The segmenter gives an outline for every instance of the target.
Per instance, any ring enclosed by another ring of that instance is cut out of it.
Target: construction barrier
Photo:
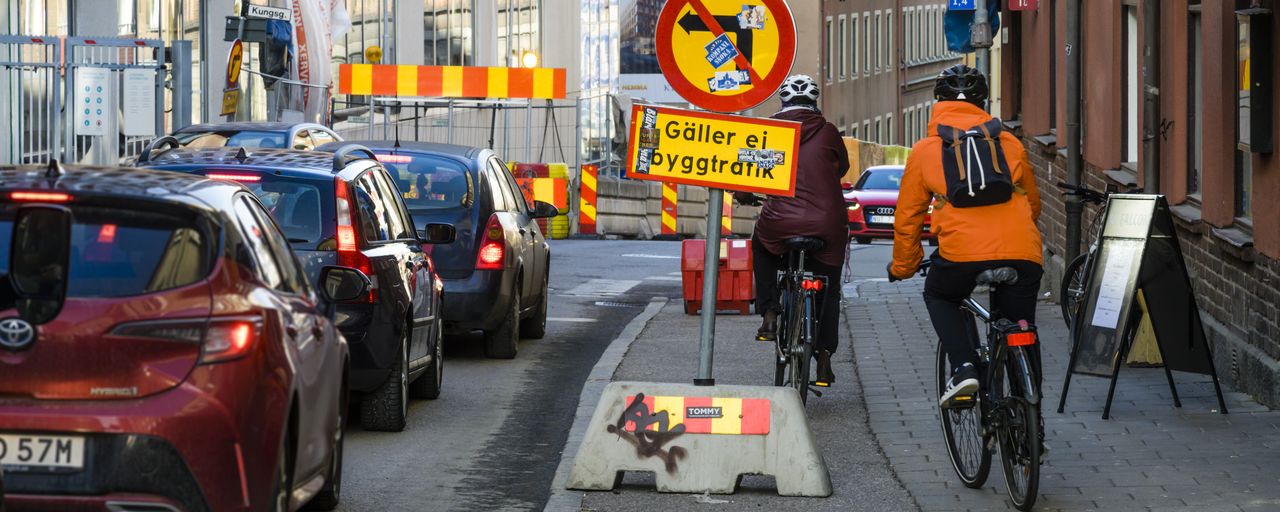
[[[549,176],[553,179],[563,181],[556,183],[556,194],[562,194],[552,199],[556,201],[551,203],[556,206],[560,213],[556,216],[548,220],[549,229],[548,236],[554,239],[563,239],[568,238],[570,230],[569,207],[569,178],[568,165],[564,163],[548,163]]]
[[[722,240],[720,249],[719,274],[717,285],[716,310],[736,310],[745,315],[750,313],[750,306],[754,299],[753,261],[750,240]],[[703,278],[705,274],[704,263],[706,239],[689,239],[682,242],[681,261],[682,287],[685,313],[691,315],[697,314],[703,306],[704,301],[702,296]]]
[[[677,222],[678,190],[676,184],[668,182],[663,182],[662,187],[661,219],[660,234],[664,237],[673,238],[677,236]]]
[[[721,217],[721,236],[731,236],[733,233],[732,219],[733,221],[733,203],[732,194],[727,191],[723,192],[723,197]]]
[[[597,212],[596,208],[597,202],[597,178],[598,168],[594,165],[585,165],[581,168],[579,220],[578,234],[593,235],[597,234]]]
[[[521,68],[458,66],[432,66],[373,64],[340,64],[339,69],[339,95],[367,95],[389,97],[524,99],[564,99],[566,95],[566,70],[562,68]]]

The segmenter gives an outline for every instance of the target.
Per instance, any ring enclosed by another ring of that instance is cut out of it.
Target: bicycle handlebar
[[[1106,195],[1102,193],[1092,190],[1082,185],[1073,185],[1066,182],[1060,182],[1056,185],[1061,189],[1065,190],[1064,195],[1078,195],[1085,201],[1100,204],[1106,202]]]

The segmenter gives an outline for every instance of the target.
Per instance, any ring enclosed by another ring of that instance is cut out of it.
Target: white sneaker
[[[952,376],[948,381],[946,390],[939,401],[940,408],[948,408],[957,405],[964,400],[972,403],[973,397],[980,388],[976,370],[971,363],[966,363],[954,372]]]

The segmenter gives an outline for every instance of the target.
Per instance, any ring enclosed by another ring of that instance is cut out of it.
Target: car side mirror
[[[342,302],[356,299],[368,293],[371,286],[369,278],[362,272],[354,268],[337,266],[327,266],[322,269],[319,280],[322,285],[322,292],[327,302]]]
[[[55,319],[64,305],[67,291],[72,217],[70,210],[64,207],[47,205],[25,206],[19,210],[15,219],[10,250],[9,280],[16,297],[16,307],[21,318],[32,324],[43,324]]]
[[[456,230],[454,226],[446,223],[428,223],[425,228],[418,231],[418,236],[421,242],[425,244],[447,244],[453,242],[456,238]]]
[[[536,219],[539,218],[549,218],[554,217],[560,214],[559,210],[554,206],[552,204],[541,201],[534,201],[534,208],[530,215],[532,217]]]

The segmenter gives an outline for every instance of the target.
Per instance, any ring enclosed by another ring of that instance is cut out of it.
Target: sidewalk
[[[711,495],[661,494],[655,491],[652,475],[628,473],[620,487],[613,492],[587,492],[582,502],[582,510],[648,512],[654,510],[765,510],[770,511],[865,510],[907,511],[917,509],[905,490],[893,476],[871,433],[847,337],[835,357],[837,383],[820,398],[811,397],[807,408],[811,427],[830,472],[834,491],[830,498],[784,498],[776,495],[772,477],[748,476],[743,478],[741,491],[731,495]],[[691,382],[697,368],[699,317],[684,315],[679,299],[669,302],[631,345],[612,380],[666,382]],[[714,375],[718,384],[773,385],[773,345],[754,341],[754,334],[761,320],[756,316],[720,315],[717,320]]]
[[[1064,414],[1056,413],[1069,352],[1068,334],[1057,305],[1045,303],[1038,310],[1038,325],[1044,352],[1046,441],[1053,451],[1043,468],[1037,510],[1134,510],[1257,511],[1280,509],[1280,416],[1243,394],[1225,391],[1229,415],[1218,414],[1212,383],[1208,377],[1174,372],[1183,407],[1174,409],[1163,369],[1122,368],[1110,420],[1100,419],[1109,380],[1075,375]],[[1007,500],[1000,465],[996,458],[986,485],[980,489],[963,488],[950,466],[938,422],[935,387],[935,335],[920,297],[923,280],[915,279],[903,283],[863,282],[847,306],[845,320],[851,332],[872,429],[894,472],[923,511],[1013,510]]]

